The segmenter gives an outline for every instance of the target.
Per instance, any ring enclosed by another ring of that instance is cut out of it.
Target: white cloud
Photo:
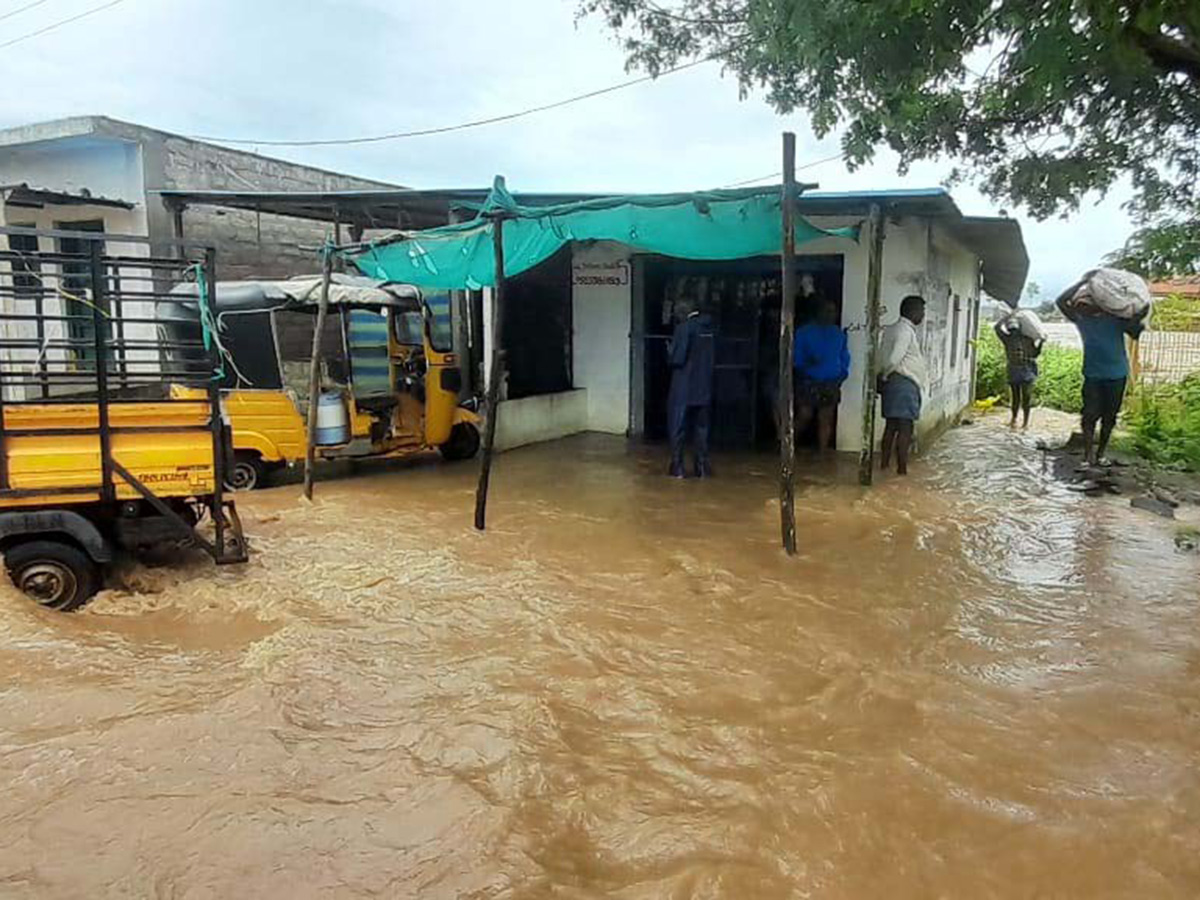
[[[7,89],[0,127],[77,114],[104,114],[186,134],[273,138],[323,138],[435,127],[542,104],[627,79],[620,48],[597,19],[576,23],[573,0],[441,0],[436,5],[377,0],[306,2],[279,0],[129,0],[111,9],[0,53],[0,78]],[[740,101],[736,84],[710,64],[663,79],[516,121],[443,135],[377,144],[341,147],[257,149],[286,158],[417,187],[481,186],[502,172],[514,190],[653,191],[717,187],[779,170],[779,132],[797,130],[801,164],[837,153],[836,140],[816,141],[802,116],[777,117],[757,96]],[[1036,279],[1049,294],[1124,241],[1131,227],[1116,198],[1062,220],[1037,223],[1021,215]],[[833,162],[800,172],[828,189],[924,187],[940,184],[949,166],[923,163],[901,179],[887,155],[854,174]],[[56,0],[0,24],[1,41],[95,6],[96,0]],[[997,209],[968,186],[954,191],[964,212],[986,214]]]

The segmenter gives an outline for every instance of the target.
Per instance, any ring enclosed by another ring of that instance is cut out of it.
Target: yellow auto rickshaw
[[[479,420],[473,399],[461,400],[462,375],[453,346],[449,297],[427,301],[416,287],[335,273],[330,287],[329,312],[319,346],[320,388],[315,454],[321,460],[394,458],[437,449],[447,460],[471,459],[479,448]],[[226,364],[223,382],[226,410],[232,424],[235,459],[226,481],[231,489],[246,490],[261,486],[270,470],[303,461],[306,453],[311,363],[321,284],[319,275],[279,281],[220,282],[215,291],[216,330]],[[190,306],[159,308],[161,327],[178,339],[194,337],[200,327]]]

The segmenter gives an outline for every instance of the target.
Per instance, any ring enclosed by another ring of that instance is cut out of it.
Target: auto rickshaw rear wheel
[[[249,491],[261,486],[265,479],[266,468],[261,458],[257,454],[245,452],[238,452],[235,456],[233,469],[225,475],[225,488],[230,491]]]

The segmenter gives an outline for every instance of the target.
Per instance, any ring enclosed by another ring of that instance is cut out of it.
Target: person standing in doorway
[[[1125,344],[1125,335],[1137,341],[1145,327],[1144,319],[1122,319],[1107,313],[1087,298],[1079,296],[1079,290],[1094,274],[1090,271],[1083,279],[1065,290],[1056,300],[1057,308],[1078,328],[1083,346],[1083,403],[1081,421],[1084,445],[1085,466],[1108,466],[1105,454],[1123,402],[1129,370]],[[1100,426],[1099,440],[1096,442],[1096,425]]]
[[[715,330],[711,316],[699,311],[691,298],[684,298],[676,306],[680,320],[675,328],[670,347],[669,359],[672,373],[668,404],[668,423],[671,449],[670,476],[678,478],[685,477],[685,450],[690,437],[695,458],[695,475],[702,478],[712,476],[709,454],[710,414],[715,363]]]
[[[1042,350],[1043,342],[1030,337],[1021,330],[1020,324],[1010,317],[997,323],[993,327],[1005,350],[1008,380],[1010,388],[1012,413],[1010,428],[1016,428],[1019,410],[1023,415],[1022,429],[1027,429],[1030,422],[1033,388],[1039,373],[1037,359]]]
[[[906,475],[915,422],[920,418],[922,403],[922,391],[927,379],[927,366],[921,349],[918,329],[925,317],[925,301],[920,295],[909,295],[902,300],[899,320],[885,329],[881,346],[880,392],[882,396],[882,413],[886,421],[882,442],[881,467],[887,469],[895,452],[898,474]]]
[[[803,433],[815,416],[817,421],[818,441],[818,452],[823,452],[830,447],[841,388],[849,373],[850,358],[846,333],[838,324],[838,311],[835,304],[827,300],[820,300],[815,319],[796,329],[794,345],[794,361],[797,435]]]

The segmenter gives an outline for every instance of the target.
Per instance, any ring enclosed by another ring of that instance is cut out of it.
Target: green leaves
[[[1140,229],[1131,236],[1123,248],[1109,255],[1106,264],[1133,271],[1151,280],[1168,279],[1173,276],[1200,274],[1200,210],[1193,218],[1166,222]]]
[[[995,199],[1023,205],[1039,219],[1076,209],[1087,192],[1106,192],[1118,179],[1129,177],[1137,192],[1131,208],[1144,221],[1163,217],[1196,222],[1200,199],[1200,2],[1193,0],[870,0],[676,0],[670,7],[648,0],[583,0],[582,12],[597,14],[628,39],[629,65],[655,71],[695,56],[718,55],[745,87],[762,86],[770,103],[782,113],[805,108],[818,135],[844,128],[843,148],[852,167],[869,161],[881,145],[895,149],[904,167],[917,160],[950,156]]]

